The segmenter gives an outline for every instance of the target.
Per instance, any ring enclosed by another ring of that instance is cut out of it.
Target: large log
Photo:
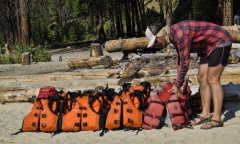
[[[23,75],[17,76],[0,76],[0,83],[22,82],[43,82],[48,81],[46,82],[53,81],[63,81],[82,80],[94,80],[98,79],[99,80],[103,80],[111,78],[117,78],[121,77],[119,75],[120,69],[93,69],[95,70],[89,69],[79,69],[72,72],[59,72],[44,74]]]
[[[109,56],[100,56],[98,57],[92,57],[85,59],[77,58],[73,59],[69,59],[68,61],[68,65],[69,67],[74,69],[79,68],[85,68],[101,65],[106,65],[104,66],[108,67],[114,64],[114,62],[116,63],[116,61],[111,60],[113,59]]]
[[[108,83],[109,87],[113,88],[117,91],[120,91],[120,85],[121,85],[125,82],[123,79],[119,79],[113,78],[115,79],[107,79],[101,80],[103,79],[97,80],[73,80],[69,81],[69,80],[58,81],[54,81],[34,82],[12,82],[8,83],[0,82],[0,93],[1,91],[0,99],[0,103],[13,102],[33,102],[36,98],[38,94],[40,88],[48,85],[53,86],[58,90],[62,90],[66,92],[69,91],[77,91],[81,90],[82,91],[90,89],[96,89],[105,88]]]
[[[130,51],[140,49],[147,49],[147,45],[149,40],[148,39],[147,37],[141,37],[139,38],[135,38],[123,39],[113,40],[107,41],[104,45],[105,50],[108,52],[113,52],[126,51]]]
[[[232,26],[222,26],[229,31],[233,38],[233,42],[239,43],[240,41],[240,26],[236,26],[238,25],[234,26],[236,25]]]
[[[149,51],[153,51],[155,47],[154,46],[151,48],[147,48],[148,43],[149,41],[147,37],[142,37],[138,38],[131,38],[125,39],[111,40],[107,41],[104,45],[104,47],[106,51],[112,53],[110,52],[128,51],[135,51],[140,49]],[[233,42],[240,43],[240,26],[222,26],[229,31],[233,38]]]

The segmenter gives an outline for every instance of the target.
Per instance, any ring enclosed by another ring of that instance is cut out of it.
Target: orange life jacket
[[[130,83],[126,83],[123,85],[123,89],[124,90],[120,91],[121,98],[123,102],[123,126],[128,129],[137,129],[141,128],[141,126],[143,118],[143,112],[147,107],[147,100],[149,96],[150,88],[150,82],[148,86],[147,83],[141,83],[140,85],[136,86],[131,86],[131,84]]]
[[[54,132],[58,131],[58,126],[61,121],[58,118],[60,114],[60,111],[62,106],[60,105],[59,104],[59,100],[57,101],[54,99],[41,99],[42,106],[41,110],[40,121],[39,127],[40,131],[45,132]],[[57,97],[52,97],[55,98]]]
[[[62,125],[61,130],[67,132],[75,132],[80,131],[81,125],[81,113],[80,104],[78,103],[74,94],[68,91],[66,94],[63,91],[62,95],[64,99],[63,100],[63,108]]]
[[[58,114],[59,114],[58,110],[57,101],[55,101],[55,97],[57,96],[52,96],[46,99],[44,98],[40,99],[36,99],[33,104],[32,108],[28,115],[27,115],[24,117],[21,129],[17,132],[11,135],[15,135],[21,132],[35,132],[39,131],[48,132],[55,132],[59,129],[57,128],[58,118]]]
[[[22,131],[25,132],[32,132],[39,131],[39,117],[40,119],[42,105],[39,99],[37,100],[35,100],[33,104],[32,108],[30,112],[27,116],[24,117],[22,125]]]
[[[108,89],[103,93],[104,97],[104,102],[106,106],[104,107],[107,107],[106,114],[105,128],[109,130],[117,129],[121,127],[122,123],[121,124],[122,108],[122,101],[118,93],[115,92],[114,89],[110,89],[112,88]]]
[[[103,101],[101,97],[101,93],[97,91],[92,91],[88,90],[90,91],[86,91],[80,95],[77,96],[76,99],[79,104],[80,104],[81,116],[80,114],[81,122],[81,130],[84,131],[88,131],[93,130],[93,131],[97,130],[101,130],[103,126],[102,125],[102,115],[101,108],[103,104]]]

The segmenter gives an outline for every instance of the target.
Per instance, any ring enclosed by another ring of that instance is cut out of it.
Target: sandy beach
[[[162,129],[154,130],[142,130],[136,135],[137,131],[123,131],[125,130],[111,131],[107,132],[102,138],[99,135],[101,131],[83,131],[72,133],[67,133],[63,132],[52,137],[52,133],[34,132],[26,132],[11,136],[11,134],[17,132],[21,128],[23,119],[30,111],[33,103],[22,102],[16,103],[10,103],[0,104],[0,111],[1,115],[0,120],[0,143],[7,144],[11,143],[28,144],[48,144],[52,143],[67,144],[69,143],[74,144],[76,143],[91,144],[157,144],[161,143],[162,144],[168,143],[169,144],[229,144],[227,143],[235,144],[240,144],[240,101],[235,102],[225,102],[225,109],[227,110],[222,113],[222,118],[224,122],[224,127],[220,128],[216,128],[208,130],[204,130],[200,129],[200,125],[193,128],[195,129],[187,129],[187,128],[175,131],[170,127],[163,127]],[[69,53],[60,53],[63,58],[63,62],[58,62],[40,63],[35,68],[33,64],[27,69],[17,65],[1,65],[1,75],[5,76],[10,75],[22,75],[22,73],[26,74],[30,74],[49,73],[53,71],[62,72],[70,71],[66,63],[67,59],[75,57],[75,58],[83,56],[88,57],[89,55],[89,51],[69,51]],[[120,57],[121,53],[116,54],[108,54],[116,59]],[[198,87],[192,85],[192,89],[196,91]],[[48,69],[45,67],[48,66]]]
[[[180,144],[201,144],[199,143],[210,144],[212,143],[217,144],[224,144],[228,143],[235,144],[240,144],[240,102],[226,102],[225,105],[226,111],[223,112],[222,117],[224,123],[224,127],[220,128],[216,128],[208,130],[204,130],[200,129],[200,126],[194,126],[194,129],[189,129],[187,128],[175,131],[170,127],[163,127],[162,129],[154,130],[142,130],[136,136],[136,131],[123,131],[125,130],[111,131],[107,132],[102,138],[99,135],[101,131],[83,131],[71,133],[67,133],[63,132],[52,137],[51,138],[51,133],[35,132],[26,132],[11,136],[12,133],[17,132],[20,127],[21,127],[24,116],[28,114],[32,106],[32,103],[12,103],[0,104],[0,111],[1,115],[0,120],[0,143],[6,144],[11,143],[19,143],[28,144],[37,143],[41,144],[48,143],[69,143],[73,144],[75,143],[94,144],[98,143],[99,144],[124,144],[157,144],[161,143]]]

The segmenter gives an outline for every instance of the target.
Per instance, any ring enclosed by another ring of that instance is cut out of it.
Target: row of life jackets
[[[190,127],[190,120],[191,112],[187,106],[191,91],[186,81],[183,87],[183,92],[179,99],[175,94],[168,92],[172,87],[174,83],[164,82],[163,84],[152,89],[149,82],[143,82],[139,85],[133,86],[129,83],[123,83],[121,91],[117,92],[112,88],[108,88],[108,84],[102,91],[94,90],[89,90],[73,92],[56,91],[54,87],[48,86],[40,88],[38,97],[34,102],[30,112],[23,120],[22,126],[19,132],[13,133],[16,134],[23,132],[50,132],[56,134],[62,132],[93,131],[103,130],[100,134],[102,137],[108,130],[117,130],[121,129],[128,130],[155,129],[159,129],[166,119],[166,115],[164,118],[164,112],[167,111],[167,117],[170,119],[172,128],[175,130],[187,127]]]
[[[129,129],[137,129],[141,128],[143,117],[143,113],[147,106],[147,99],[148,99],[151,87],[149,82],[143,82],[137,86],[131,86],[131,83],[125,83],[122,90],[118,93],[114,91],[114,89],[106,87],[102,92],[95,90],[87,90],[83,92],[80,91],[76,92],[72,92],[56,91],[54,87],[48,86],[40,89],[39,94],[37,98],[34,102],[31,110],[29,114],[24,117],[22,125],[20,131],[13,134],[17,134],[21,132],[50,132],[56,134],[62,132],[92,131],[102,130],[101,137],[107,130],[122,129],[122,128]]]

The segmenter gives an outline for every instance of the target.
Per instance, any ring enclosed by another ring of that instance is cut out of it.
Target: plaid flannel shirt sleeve
[[[191,39],[191,37],[188,31],[180,30],[178,30],[175,35],[175,42],[177,50],[178,58],[177,75],[176,79],[174,83],[175,86],[179,88],[181,87],[184,81],[184,79],[189,68],[190,58]]]

